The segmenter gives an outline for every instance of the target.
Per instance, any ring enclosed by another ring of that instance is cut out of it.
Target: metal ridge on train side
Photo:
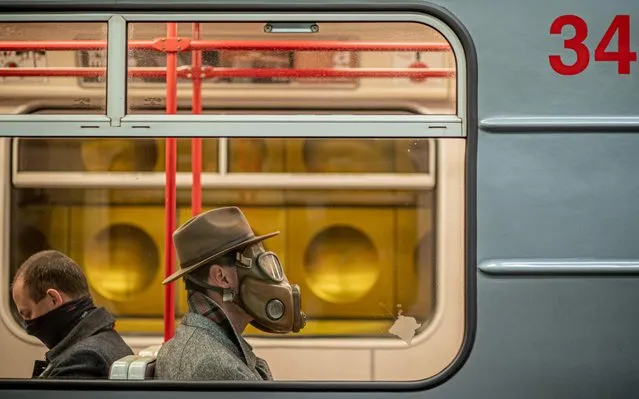
[[[512,260],[490,260],[479,263],[479,269],[484,273],[494,275],[519,275],[523,276],[528,275],[542,276],[561,275],[573,276],[578,275],[639,275],[639,260],[581,260],[577,259],[519,260],[510,259]]]
[[[498,133],[559,132],[573,132],[577,133],[590,132],[620,132],[639,131],[639,117],[630,116],[592,117],[583,116],[561,117],[522,116],[520,117],[503,117],[487,118],[480,121],[480,127],[483,131]]]

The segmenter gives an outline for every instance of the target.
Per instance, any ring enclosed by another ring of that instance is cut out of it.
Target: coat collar
[[[189,295],[189,311],[183,319],[182,324],[195,327],[201,328],[207,331],[217,338],[223,345],[234,352],[238,357],[243,358],[244,362],[253,370],[256,366],[256,356],[254,355],[252,346],[237,332],[222,309],[216,302],[203,294],[198,292],[191,292]]]
[[[114,327],[115,321],[111,314],[102,307],[100,307],[86,312],[82,318],[60,342],[45,354],[45,357],[48,362],[52,362],[57,357],[66,350],[78,342],[103,330],[111,329]]]

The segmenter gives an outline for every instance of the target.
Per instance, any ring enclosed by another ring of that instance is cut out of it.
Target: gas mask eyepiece
[[[284,278],[284,272],[278,257],[272,251],[265,251],[261,243],[257,243],[247,248],[243,251],[237,253],[236,258],[237,266],[246,269],[250,269],[256,266],[263,275],[274,282],[281,282]]]

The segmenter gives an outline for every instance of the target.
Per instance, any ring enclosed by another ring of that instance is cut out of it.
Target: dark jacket
[[[134,354],[114,328],[115,320],[108,311],[101,307],[87,313],[65,338],[49,351],[45,355],[47,365],[43,372],[33,376],[40,378],[90,379],[104,379],[108,378],[110,367],[115,361],[125,356]]]
[[[272,374],[266,361],[256,356],[251,347],[241,335],[229,331],[213,321],[197,313],[188,312],[176,330],[174,337],[165,343],[158,352],[156,367],[156,379],[165,380],[187,380],[195,381],[218,380],[246,380],[251,381],[272,380]]]

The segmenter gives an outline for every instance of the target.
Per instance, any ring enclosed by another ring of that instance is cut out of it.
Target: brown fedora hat
[[[255,235],[246,218],[238,207],[223,207],[202,213],[190,219],[177,229],[173,235],[173,241],[180,269],[164,280],[163,284],[169,283],[208,263],[213,259],[224,255],[236,249],[256,243],[279,234],[279,231],[259,236]]]

